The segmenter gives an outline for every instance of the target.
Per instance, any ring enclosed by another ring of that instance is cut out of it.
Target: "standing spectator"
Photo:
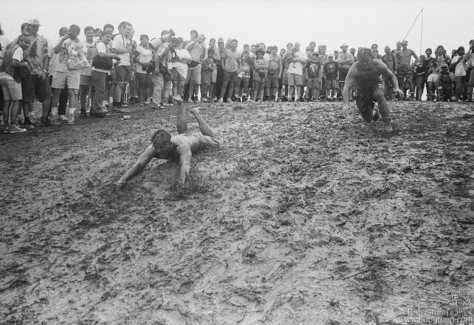
[[[474,40],[470,40],[469,44],[470,46],[468,53],[466,54],[462,60],[462,63],[466,65],[467,70],[466,73],[468,81],[466,99],[463,101],[468,102],[472,102],[472,98],[474,83]]]
[[[260,47],[256,52],[257,57],[255,58],[254,65],[255,70],[254,74],[253,83],[253,87],[254,91],[253,96],[253,101],[257,101],[257,96],[260,96],[263,87],[265,83],[265,78],[268,67],[268,62],[264,58],[265,51]],[[262,98],[259,98],[258,101],[262,101]]]
[[[29,27],[30,46],[24,53],[24,58],[28,61],[31,68],[31,75],[25,78],[22,78],[22,101],[25,108],[26,106],[28,115],[25,115],[25,124],[32,124],[29,116],[34,110],[34,104],[35,96],[42,104],[42,115],[41,122],[47,125],[51,124],[51,120],[48,120],[48,115],[51,105],[52,92],[50,87],[48,75],[49,63],[48,42],[45,37],[38,35],[40,24],[39,19],[32,19],[28,21]]]
[[[212,101],[216,101],[220,98],[224,96],[224,94],[221,94],[222,86],[223,86],[224,70],[223,63],[222,59],[225,51],[225,44],[223,39],[219,37],[218,42],[218,47],[216,52],[214,56],[214,60],[216,65],[217,72],[216,76],[215,93]]]
[[[205,35],[199,35],[196,40],[192,40],[187,44],[186,49],[190,54],[192,60],[188,68],[188,72],[187,76],[186,83],[189,83],[189,95],[188,100],[191,101],[194,93],[195,98],[194,102],[198,102],[197,95],[198,97],[199,89],[201,84],[201,80],[202,62],[205,57],[207,52],[206,48],[203,43],[205,39]]]
[[[2,64],[4,55],[5,55],[7,45],[10,43],[6,36],[5,36],[0,23],[0,65]],[[4,105],[4,100],[3,93],[1,87],[0,88],[0,115],[2,111],[3,113]]]
[[[93,57],[95,55],[96,47],[96,42],[94,38],[94,29],[91,25],[84,28],[84,33],[86,40],[83,44],[86,58],[90,66],[84,69],[80,70],[80,92],[81,116],[84,117],[86,116],[86,108],[88,105],[88,96],[90,95],[89,101],[92,102],[92,98],[94,94],[94,90],[92,86],[91,88],[92,82],[91,69]]]
[[[354,58],[354,63],[357,62],[356,50],[355,48],[351,48],[350,51],[351,55],[352,54]]]
[[[215,93],[215,88],[217,80],[217,71],[216,60],[215,56],[217,55],[218,57],[218,50],[216,46],[216,39],[212,37],[209,41],[208,50],[208,57],[209,55],[209,50],[212,49],[213,53],[212,57],[214,62],[214,69],[212,73],[209,95],[211,101],[214,101]]]
[[[333,101],[337,100],[338,88],[339,90],[338,84],[339,64],[334,60],[334,56],[332,54],[328,54],[328,61],[324,65],[324,72],[326,79],[326,97],[328,101],[334,100]]]
[[[21,34],[24,35],[29,35],[30,31],[29,30],[29,24],[27,23],[23,23],[21,26]]]
[[[67,83],[68,88],[69,110],[68,124],[73,124],[74,120],[74,111],[76,108],[76,99],[75,95],[79,88],[81,70],[73,70],[69,69],[69,60],[77,57],[81,59],[85,57],[84,44],[77,38],[80,33],[80,27],[74,24],[70,26],[68,33],[63,36],[58,44],[54,48],[54,53],[59,54],[58,63],[55,70],[51,87],[53,90],[53,95],[51,107],[51,113],[53,124],[57,124],[58,113],[57,108],[61,91]]]
[[[150,48],[149,43],[149,39],[148,35],[144,34],[140,36],[140,44],[137,48],[136,52],[137,58],[136,60],[137,64],[136,70],[137,90],[138,98],[140,106],[149,106],[149,99],[151,95],[149,92],[152,79],[152,74],[147,71],[149,65],[153,57],[153,52]]]
[[[285,88],[281,95],[282,101],[288,101],[288,93],[289,89],[288,84],[288,69],[292,59],[293,58],[292,53],[293,44],[292,43],[288,43],[286,47],[286,52],[284,56],[282,58],[283,63],[282,82],[282,86]]]
[[[109,75],[113,65],[112,59],[120,60],[119,55],[111,52],[110,46],[112,39],[112,31],[104,29],[104,30],[101,34],[101,40],[96,45],[97,55],[93,60],[91,72],[92,87],[96,90],[93,98],[90,116],[105,117],[107,111],[103,103],[107,95],[106,94],[107,86],[106,88],[107,76]]]
[[[250,58],[250,53],[252,52],[246,51],[242,54],[241,61],[241,66],[240,73],[243,85],[242,90],[242,100],[244,100],[244,97],[248,102],[249,96],[249,90],[250,74],[251,68],[253,65],[252,61],[253,62]]]
[[[130,83],[131,73],[131,52],[134,51],[132,41],[130,38],[133,31],[133,26],[127,22],[121,24],[123,32],[117,35],[113,38],[112,47],[112,52],[116,54],[120,57],[118,64],[115,68],[115,86],[113,102],[113,109],[115,112],[122,113],[126,112],[121,103],[124,90],[125,92],[126,83]]]
[[[279,81],[279,77],[282,73],[282,61],[281,56],[277,54],[278,50],[277,46],[273,46],[269,59],[267,77],[265,85],[265,94],[266,100],[270,100],[274,101],[276,98],[276,94],[279,86],[278,81]]]
[[[440,46],[438,46],[435,52],[436,59],[439,65],[440,65],[443,63],[445,63],[449,66],[451,63],[451,57],[445,53],[447,52],[441,44]]]
[[[212,97],[209,96],[209,92],[210,86],[212,79],[212,75],[215,68],[214,62],[212,57],[214,53],[214,50],[209,50],[208,53],[208,57],[206,58],[202,61],[201,82],[201,101],[208,102]]]
[[[320,82],[319,75],[320,77],[321,64],[319,61],[319,54],[316,52],[314,52],[311,57],[306,64],[306,69],[308,78],[307,83],[306,100],[308,101],[312,100],[313,101],[319,101],[320,93]]]
[[[59,54],[54,54],[54,48],[60,41],[63,36],[70,30],[66,27],[60,27],[59,34],[60,38],[56,42],[47,44],[49,45],[48,50],[50,59],[49,64],[49,82],[51,86],[53,77],[55,70],[56,72],[56,67],[59,61]],[[67,121],[66,112],[67,105],[68,99],[68,89],[67,84],[61,91],[59,99],[58,114],[60,120]],[[24,125],[28,127],[34,127],[31,125]]]
[[[223,103],[223,96],[225,95],[228,84],[229,86],[229,90],[227,102],[231,102],[231,99],[235,84],[237,82],[238,74],[239,70],[240,72],[241,56],[237,50],[238,42],[236,39],[232,39],[231,43],[229,48],[225,50],[222,58],[223,74],[224,72],[223,80],[223,84],[220,95],[219,103]]]
[[[178,48],[181,42],[177,37],[173,37],[170,42],[166,41],[161,44],[154,55],[155,69],[153,72],[153,82],[154,86],[153,95],[153,105],[150,106],[153,108],[164,108],[164,100],[167,97],[163,97],[163,92],[165,85],[165,74],[168,75],[172,73],[168,69],[168,63],[171,63],[171,52],[176,48]]]
[[[397,70],[397,61],[395,56],[391,50],[389,46],[386,46],[384,50],[385,51],[385,55],[383,55],[382,60],[389,70],[394,74]],[[393,100],[393,86],[390,81],[390,79],[384,76],[383,79],[385,87],[385,98],[388,100]]]
[[[300,46],[301,46],[299,42],[295,42],[293,57],[289,66],[288,71],[288,84],[290,88],[290,96],[295,89],[295,101],[304,101],[302,94],[303,86],[304,88],[302,73],[303,75],[303,65],[306,65],[307,59],[308,59],[305,52],[300,50]]]
[[[173,52],[171,51],[172,74],[173,90],[173,99],[177,101],[182,101],[182,97],[184,96],[184,91],[186,76],[187,78],[188,65],[191,61],[191,57],[188,51],[182,48],[183,42],[182,38],[172,38],[171,40],[176,44]]]
[[[382,60],[382,55],[379,54],[378,49],[378,44],[373,44],[371,48],[373,57],[375,59]]]
[[[466,74],[466,70],[464,65],[462,62],[463,59],[465,54],[465,50],[463,46],[460,46],[457,51],[457,55],[452,59],[451,66],[451,71],[454,71],[455,81],[455,96],[459,99],[461,98],[464,92],[463,89],[464,85],[464,81]]]
[[[345,80],[348,72],[350,68],[354,63],[354,59],[353,55],[349,52],[348,51],[348,45],[345,43],[343,43],[340,48],[341,48],[342,52],[340,52],[337,61],[339,65],[339,89],[343,89],[344,87]]]
[[[407,48],[408,41],[404,40],[402,43],[402,49],[396,53],[396,57],[399,63],[397,73],[397,77],[400,88],[405,91],[404,84],[405,86],[405,80],[410,90],[410,96],[409,100],[414,100],[414,86],[412,78],[413,78],[413,74],[411,69],[412,65],[411,66],[411,61],[412,55],[415,59],[414,65],[418,62],[418,57],[414,51]]]
[[[29,72],[31,70],[28,63],[24,62],[23,53],[30,45],[30,41],[29,36],[21,35],[17,44],[4,53],[0,67],[0,84],[4,99],[3,116],[5,127],[4,131],[10,133],[16,133],[25,132],[26,129],[21,128],[16,124],[19,110],[19,104],[22,97],[21,86],[21,77],[18,70],[21,69],[25,69]],[[10,116],[10,103],[12,104]],[[9,125],[9,120],[11,117],[11,125]]]
[[[96,41],[100,40],[100,36],[102,31],[100,28],[95,28],[94,31],[94,41],[98,42]]]
[[[421,98],[423,94],[424,89],[424,85],[423,81],[425,77],[426,73],[424,63],[425,59],[425,55],[420,55],[418,63],[414,66],[413,70],[414,70],[415,81],[416,91],[416,101],[421,101]]]

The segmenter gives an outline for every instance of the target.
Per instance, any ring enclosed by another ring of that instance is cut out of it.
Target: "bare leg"
[[[175,98],[175,100],[177,104],[177,111],[178,109],[177,116],[177,129],[179,134],[181,134],[187,131],[187,124],[185,114],[185,108],[183,107],[183,103],[182,99],[180,100],[176,100]]]
[[[7,125],[9,124],[10,108],[11,100],[4,100],[3,113],[3,117],[5,125]],[[13,124],[17,123],[15,122],[17,121],[12,119]]]
[[[208,136],[212,138],[214,138],[214,133],[212,129],[209,126],[203,119],[200,115],[199,112],[199,107],[194,107],[196,108],[192,108],[190,111],[195,117],[198,122],[199,127],[202,134]]]

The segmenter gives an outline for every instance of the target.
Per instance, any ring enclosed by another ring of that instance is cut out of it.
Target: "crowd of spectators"
[[[81,31],[81,26],[60,27],[57,41],[51,41],[37,33],[41,25],[38,19],[32,19],[20,26],[21,34],[9,41],[0,29],[0,104],[3,115],[2,131],[6,133],[24,132],[41,124],[48,126],[75,122],[75,112],[78,108],[80,118],[107,116],[109,112],[126,113],[129,105],[146,106],[157,110],[182,99],[186,102],[230,102],[289,101],[300,102],[341,100],[341,94],[348,71],[357,60],[356,48],[343,43],[338,50],[329,53],[326,46],[312,42],[305,48],[298,42],[287,44],[284,49],[262,43],[246,44],[240,49],[237,39],[210,38],[206,44],[206,36],[193,29],[188,40],[176,36],[173,30],[164,30],[158,38],[150,38],[147,34],[134,35],[133,25],[125,21],[119,24],[117,33],[112,24],[105,24],[102,29],[87,26]],[[408,41],[397,42],[395,50],[386,45],[382,55],[375,43],[371,47],[374,60],[381,60],[396,75],[400,87],[405,93],[405,97],[393,98],[393,85],[385,79],[385,95],[388,100],[422,100],[426,88],[426,101],[471,101],[474,82],[474,40],[470,40],[468,51],[462,46],[448,54],[441,44],[433,52],[430,47],[420,56],[408,47]],[[41,102],[42,114],[37,121],[34,114],[34,101]]]

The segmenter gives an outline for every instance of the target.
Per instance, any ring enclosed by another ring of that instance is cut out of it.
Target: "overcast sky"
[[[11,40],[20,33],[20,25],[32,18],[39,18],[41,25],[39,33],[50,39],[57,40],[59,27],[77,24],[83,30],[87,25],[102,28],[105,23],[110,23],[117,27],[121,21],[126,20],[133,24],[135,31],[135,39],[138,40],[140,34],[148,34],[150,38],[157,37],[163,29],[173,28],[178,36],[189,39],[189,32],[193,29],[206,36],[206,44],[210,38],[238,38],[240,50],[244,43],[252,44],[263,41],[266,45],[276,45],[280,48],[291,42],[300,41],[303,47],[309,45],[309,41],[315,41],[317,45],[326,44],[331,52],[339,48],[344,41],[351,47],[369,46],[374,43],[379,44],[379,53],[387,44],[393,49],[397,41],[402,41],[423,7],[423,52],[428,47],[434,48],[443,44],[450,54],[452,49],[462,46],[468,47],[469,40],[474,37],[472,26],[472,16],[474,12],[474,0],[458,0],[454,1],[438,0],[404,0],[400,1],[372,0],[335,0],[327,1],[305,0],[240,0],[236,1],[220,0],[84,0],[77,1],[41,0],[0,0],[0,22],[7,37]],[[421,14],[406,39],[410,42],[408,47],[420,54],[422,20]]]

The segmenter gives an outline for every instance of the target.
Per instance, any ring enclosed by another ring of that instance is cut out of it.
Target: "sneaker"
[[[112,111],[116,113],[127,113],[127,109],[126,111],[123,106],[117,106],[113,107]]]
[[[221,97],[218,101],[218,103],[223,103],[223,99]]]
[[[17,125],[11,125],[9,128],[8,133],[12,134],[17,133],[27,132],[26,131],[26,129],[18,127]]]
[[[379,120],[380,117],[379,112],[378,110],[374,110],[373,116],[373,120],[374,122],[378,120]]]
[[[142,104],[145,106],[150,106],[150,105],[149,101],[146,101]]]
[[[60,125],[60,121],[59,123],[58,118],[57,116],[50,113],[47,118],[48,123],[52,126],[56,126]]]
[[[172,99],[178,102],[182,102],[182,97],[178,94],[177,94],[173,96]]]
[[[27,129],[33,129],[35,128],[34,124],[31,120],[30,118],[26,118],[24,123],[24,127]]]
[[[63,121],[67,121],[69,119],[64,115],[59,115],[59,120]]]
[[[5,133],[9,133],[9,125],[3,125],[2,128],[2,132]]]

